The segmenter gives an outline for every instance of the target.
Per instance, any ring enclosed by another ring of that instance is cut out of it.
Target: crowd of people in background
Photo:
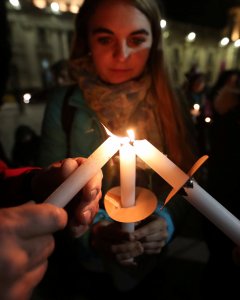
[[[211,86],[207,85],[205,73],[197,72],[188,72],[187,80],[183,87],[184,92],[189,105],[189,110],[193,117],[197,132],[196,132],[201,152],[209,155],[205,185],[207,191],[225,207],[238,218],[240,218],[239,189],[239,177],[238,172],[240,165],[240,69],[227,69],[221,71],[215,83]],[[220,297],[224,296],[232,298],[237,292],[237,288],[239,276],[239,265],[234,264],[234,254],[235,250],[233,242],[228,239],[218,228],[209,221],[205,219],[204,226],[204,231],[210,255],[205,274],[203,287],[206,287],[205,297]],[[210,117],[210,122],[205,121],[205,117]],[[197,109],[194,110],[194,104],[198,104]]]
[[[186,79],[180,87],[174,87],[168,75],[162,45],[162,38],[159,26],[160,12],[154,0],[137,1],[87,0],[76,17],[75,33],[69,61],[62,60],[52,66],[53,86],[45,93],[40,94],[48,97],[40,137],[30,127],[22,124],[16,130],[12,152],[6,156],[3,140],[0,146],[0,193],[6,201],[0,204],[5,210],[0,209],[0,219],[3,224],[7,221],[3,214],[8,213],[17,232],[13,214],[23,216],[26,211],[39,219],[40,226],[45,219],[41,217],[45,209],[50,214],[58,214],[56,222],[40,234],[49,248],[39,262],[28,260],[26,275],[34,270],[39,263],[38,275],[27,288],[26,283],[29,279],[14,273],[18,280],[11,279],[11,273],[4,277],[1,261],[5,262],[5,251],[0,252],[0,298],[17,300],[19,288],[24,283],[23,300],[30,299],[37,284],[34,294],[35,299],[70,300],[83,296],[87,299],[95,299],[103,289],[105,299],[116,297],[129,299],[140,295],[150,289],[155,292],[159,290],[164,276],[161,272],[161,263],[165,258],[169,245],[181,231],[181,225],[193,211],[180,194],[175,195],[169,206],[162,208],[165,195],[169,192],[169,187],[161,179],[139,165],[137,173],[137,184],[150,189],[157,195],[158,205],[153,214],[135,226],[135,233],[122,231],[121,226],[107,215],[102,200],[109,187],[120,184],[119,172],[119,157],[114,157],[103,169],[103,180],[94,178],[99,192],[92,194],[88,185],[84,188],[91,197],[78,193],[78,202],[74,199],[66,209],[68,216],[61,210],[54,211],[44,205],[37,210],[32,206],[20,206],[26,201],[39,199],[28,192],[32,187],[32,179],[39,178],[41,201],[54,189],[43,185],[49,177],[48,172],[55,168],[54,162],[59,161],[54,188],[67,177],[63,169],[67,157],[87,157],[107,138],[100,123],[104,124],[114,133],[123,135],[127,127],[135,126],[138,139],[146,138],[186,172],[201,155],[208,154],[209,158],[197,179],[210,194],[240,220],[239,188],[240,150],[240,69],[222,69],[215,83],[209,85],[206,74],[193,66],[186,74]],[[240,249],[212,223],[205,218],[200,220],[209,252],[209,258],[202,279],[201,300],[225,296],[231,299],[238,293],[238,284],[240,277]],[[11,192],[12,168],[14,168],[14,178],[19,180],[22,175],[31,174],[30,181],[19,181],[17,192],[25,198],[18,201],[18,195]],[[86,217],[86,226],[79,228],[75,211],[76,206],[80,214]],[[2,81],[6,86],[8,64],[11,55],[5,51],[5,71]],[[80,163],[76,158],[69,162],[67,175],[71,173]],[[85,214],[86,202],[94,207],[90,217]],[[22,251],[14,238],[16,253]],[[1,242],[5,246],[4,234],[0,234]],[[56,244],[55,250],[50,238],[54,237]],[[0,100],[4,94],[4,88],[0,93]],[[8,210],[7,200],[12,209]],[[2,44],[9,45],[7,39]],[[47,271],[46,264],[47,259],[49,264]],[[2,288],[2,281],[7,284]]]

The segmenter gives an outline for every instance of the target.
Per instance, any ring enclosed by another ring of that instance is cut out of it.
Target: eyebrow
[[[100,27],[95,29],[91,32],[94,34],[105,33],[110,34],[114,34],[114,32],[108,29],[103,27]],[[134,31],[129,34],[132,35],[143,34],[147,36],[149,35],[149,33],[147,30],[143,29],[140,29],[135,31]]]

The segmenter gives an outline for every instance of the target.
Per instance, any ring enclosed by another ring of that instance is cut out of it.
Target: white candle
[[[176,193],[183,186],[188,196],[184,196],[190,203],[204,215],[214,224],[221,230],[233,241],[240,246],[240,221],[203,189],[194,181],[193,188],[184,186],[189,179],[189,175],[186,174],[170,160],[156,148],[146,140],[134,141],[134,147],[138,156],[146,163],[155,171],[167,182],[173,187]]]
[[[167,182],[176,189],[180,189],[187,181],[190,177],[185,173],[161,152],[149,142],[146,140],[135,140],[134,143],[134,147],[137,155],[146,163],[157,173]]]
[[[125,208],[127,208],[135,205],[135,197],[136,175],[136,158],[135,151],[132,145],[131,145],[127,142],[122,145],[119,152],[120,154],[120,178],[121,200],[121,206]],[[123,223],[122,226],[123,230],[130,232],[134,232],[134,223]]]
[[[235,243],[240,246],[240,220],[238,219],[203,189],[198,185],[196,181],[193,181],[193,187],[183,187],[187,194],[188,195],[183,197],[187,200],[206,217],[221,230]]]
[[[134,206],[135,204],[135,196],[136,174],[136,157],[134,149],[128,142],[120,147],[120,175],[121,197],[121,204],[123,208]]]
[[[50,203],[55,205],[59,207],[63,207],[67,205],[67,204],[84,186],[89,180],[97,174],[97,173],[107,162],[120,148],[120,140],[112,135],[94,151],[83,164],[76,169],[52,194],[45,200],[45,203]]]

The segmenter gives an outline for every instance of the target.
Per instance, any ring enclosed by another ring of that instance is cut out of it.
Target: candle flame
[[[101,123],[105,130],[107,134],[107,135],[112,136],[114,136],[114,134],[105,126]]]
[[[132,129],[128,129],[130,130],[127,130],[128,135],[130,139],[130,142],[133,142],[135,138],[135,135],[133,130]]]
[[[129,129],[127,130],[128,136],[124,137],[121,137],[114,134],[105,126],[101,123],[105,130],[108,136],[115,138],[121,139],[120,140],[122,144],[130,142],[133,142],[135,139],[135,135],[133,130],[131,129]]]
[[[200,110],[200,105],[196,103],[193,105],[194,110],[195,109],[196,110]]]

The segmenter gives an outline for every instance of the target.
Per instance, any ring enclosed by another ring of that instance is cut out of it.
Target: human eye
[[[129,38],[128,42],[129,46],[134,47],[136,47],[142,45],[144,42],[145,44],[146,38],[142,36],[134,36],[130,38]]]
[[[111,38],[110,36],[99,36],[97,39],[98,43],[102,45],[106,45],[110,44],[112,39]]]

